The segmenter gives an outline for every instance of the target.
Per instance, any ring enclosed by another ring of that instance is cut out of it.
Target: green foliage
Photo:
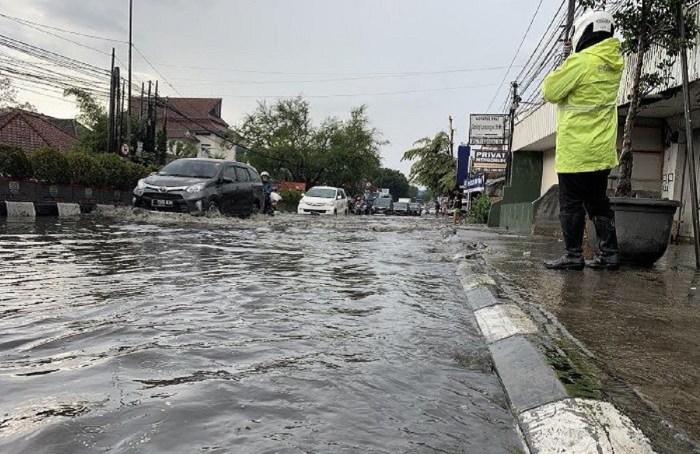
[[[78,108],[80,112],[77,118],[86,128],[80,133],[77,149],[90,152],[97,153],[108,151],[109,143],[109,117],[104,107],[97,102],[91,94],[79,88],[72,88],[64,90],[64,96],[75,96]]]
[[[40,181],[51,184],[68,184],[71,180],[71,172],[68,160],[64,154],[54,149],[44,147],[36,151],[30,155],[30,159],[34,173],[34,178]]]
[[[17,97],[17,91],[12,84],[12,79],[8,77],[0,77],[0,111],[5,109],[16,108],[36,112],[36,107],[27,102],[21,103]]]
[[[119,188],[126,191],[132,190],[135,187],[139,180],[148,176],[152,171],[149,167],[139,164],[132,162],[125,162],[125,175],[123,185]]]
[[[380,168],[377,176],[373,181],[374,185],[379,188],[386,188],[390,190],[391,195],[395,198],[399,198],[408,197],[410,186],[408,179],[403,173],[397,170],[388,168]]]
[[[169,147],[172,153],[176,156],[180,158],[187,158],[196,157],[198,153],[197,147],[194,143],[189,141],[185,141],[171,140],[169,143]]]
[[[279,205],[280,210],[285,211],[290,211],[295,212],[302,197],[302,193],[300,191],[292,189],[288,189],[279,191],[279,195],[283,198]]]
[[[479,197],[472,201],[471,209],[470,210],[469,215],[473,223],[479,223],[483,224],[487,222],[490,210],[491,204],[489,197],[484,195],[480,195]]]
[[[411,167],[409,179],[429,188],[434,194],[446,194],[454,188],[456,180],[456,163],[451,153],[449,135],[445,132],[441,131],[432,138],[426,137],[415,142],[416,147],[405,152],[402,160],[414,161]]]
[[[4,145],[0,145],[0,176],[9,177],[22,180],[30,178],[33,173],[32,165],[29,159],[22,149],[18,147]]]
[[[82,152],[74,151],[67,154],[66,156],[71,174],[71,179],[72,183],[87,186],[104,186],[106,181],[106,173],[99,161],[93,154]]]
[[[105,171],[105,182],[109,183],[112,186],[119,189],[128,188],[131,180],[126,162],[115,154],[107,153],[97,155],[96,159]]]
[[[254,151],[242,150],[237,158],[243,162],[249,162],[256,168],[269,171],[274,178],[280,180],[303,181],[309,186],[324,184],[343,187],[350,193],[357,192],[378,173],[381,162],[379,147],[384,144],[380,132],[371,126],[364,106],[351,110],[350,119],[326,118],[320,126],[314,126],[311,119],[309,103],[301,98],[279,100],[273,104],[259,103],[257,109],[246,117],[241,125],[232,129],[231,134],[233,140],[247,143]]]

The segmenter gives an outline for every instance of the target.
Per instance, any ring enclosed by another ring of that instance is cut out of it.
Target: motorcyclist
[[[273,185],[270,179],[269,173],[267,171],[263,171],[260,175],[262,180],[264,196],[264,208],[263,212],[269,214],[275,213],[271,203],[270,196],[273,191]]]
[[[362,214],[363,210],[363,205],[362,198],[359,196],[357,196],[355,200],[354,211],[356,215]]]
[[[617,99],[624,63],[620,50],[620,41],[614,37],[614,20],[612,15],[604,11],[591,11],[579,18],[574,24],[572,40],[566,47],[574,52],[567,57],[562,66],[548,74],[543,83],[542,92],[546,100],[559,105],[556,144],[556,167],[559,183],[560,218],[564,238],[565,254],[557,260],[544,263],[548,269],[570,269],[581,270],[586,266],[593,268],[615,269],[619,267],[619,253],[614,218],[607,195],[608,177],[612,168],[618,165],[616,141],[618,128]],[[582,248],[586,213],[593,222],[596,232],[600,253],[595,260],[586,263],[583,258]]]

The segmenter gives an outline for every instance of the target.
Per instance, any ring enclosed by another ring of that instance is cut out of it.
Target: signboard
[[[460,145],[458,148],[457,176],[458,184],[468,178],[469,173],[469,169],[470,147],[467,145]]]
[[[468,194],[476,192],[484,192],[485,190],[486,176],[483,174],[477,174],[466,180],[465,181],[465,188],[466,188],[465,192]]]
[[[474,160],[473,165],[474,169],[485,172],[503,172],[506,170],[507,162],[507,156],[508,152],[506,150],[483,148],[474,152]]]
[[[507,139],[506,134],[506,127],[508,115],[502,114],[470,114],[469,143],[473,145],[478,144],[484,145],[487,144],[505,144]]]

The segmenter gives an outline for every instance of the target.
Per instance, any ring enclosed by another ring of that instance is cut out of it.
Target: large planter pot
[[[670,242],[673,220],[676,210],[680,206],[679,202],[671,200],[636,198],[610,198],[611,206],[615,214],[616,229],[622,262],[646,266],[651,266],[664,255]],[[590,222],[589,233],[595,249],[597,251],[597,238]]]

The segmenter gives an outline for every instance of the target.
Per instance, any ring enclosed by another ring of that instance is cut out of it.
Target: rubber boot
[[[556,261],[548,261],[543,264],[547,269],[560,270],[583,270],[585,266],[582,247],[585,222],[585,216],[582,214],[565,214],[561,213],[560,217],[565,246],[565,254]]]
[[[600,216],[592,218],[595,228],[598,241],[598,248],[600,253],[594,260],[585,262],[587,267],[595,269],[618,269],[620,265],[619,250],[614,219]]]

